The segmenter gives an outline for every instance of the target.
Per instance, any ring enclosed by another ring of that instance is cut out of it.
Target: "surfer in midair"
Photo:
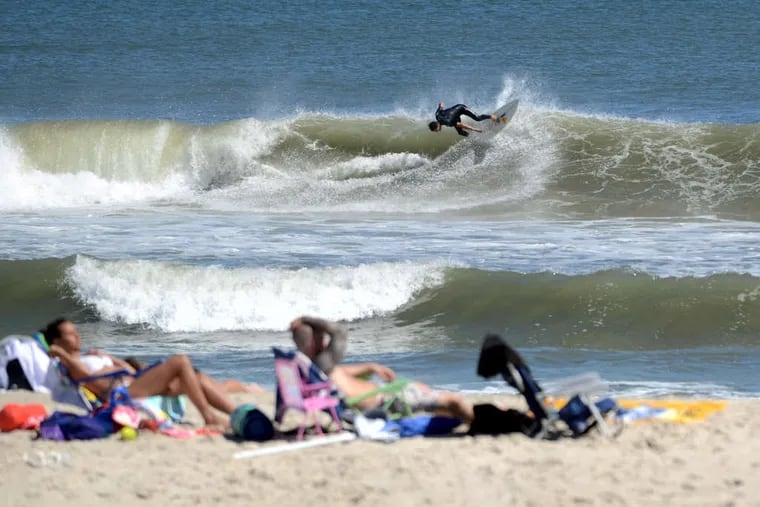
[[[496,116],[487,114],[477,115],[470,110],[466,105],[460,103],[444,110],[444,103],[440,102],[435,113],[436,120],[429,123],[429,129],[433,132],[439,132],[443,126],[454,127],[461,136],[469,136],[468,130],[481,132],[481,130],[461,122],[461,116],[464,115],[478,122],[489,119],[494,121],[498,121]]]

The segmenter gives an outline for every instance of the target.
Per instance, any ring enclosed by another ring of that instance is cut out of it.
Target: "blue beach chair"
[[[499,375],[511,386],[519,391],[525,399],[529,408],[533,414],[535,422],[530,434],[535,438],[558,439],[564,432],[560,421],[574,437],[582,436],[595,427],[605,436],[615,435],[605,420],[605,415],[615,410],[616,404],[611,398],[593,399],[607,392],[607,386],[595,372],[558,380],[550,392],[543,389],[534,378],[532,372],[519,353],[498,335],[489,333],[484,339],[477,367],[477,374],[485,378],[490,378]],[[568,400],[558,411],[549,402],[549,396],[563,397]]]

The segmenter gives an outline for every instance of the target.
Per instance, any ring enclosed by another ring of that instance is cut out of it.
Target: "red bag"
[[[18,429],[37,429],[41,421],[47,417],[47,411],[43,405],[34,403],[30,404],[23,404],[8,403],[0,411],[0,431],[8,432]]]

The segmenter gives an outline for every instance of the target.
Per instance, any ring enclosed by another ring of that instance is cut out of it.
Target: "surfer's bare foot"
[[[491,115],[491,119],[495,122],[498,122],[499,120],[499,118],[495,115]]]

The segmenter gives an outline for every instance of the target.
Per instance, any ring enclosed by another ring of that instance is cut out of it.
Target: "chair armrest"
[[[318,383],[311,383],[302,385],[302,391],[305,393],[310,393],[316,391],[325,390],[325,389],[329,390],[333,387],[330,383],[326,382],[320,382]]]
[[[392,393],[397,393],[404,389],[410,382],[409,380],[401,379],[381,385],[377,388],[362,394],[353,396],[345,399],[345,403],[350,406],[359,403],[368,398],[379,394]]]

